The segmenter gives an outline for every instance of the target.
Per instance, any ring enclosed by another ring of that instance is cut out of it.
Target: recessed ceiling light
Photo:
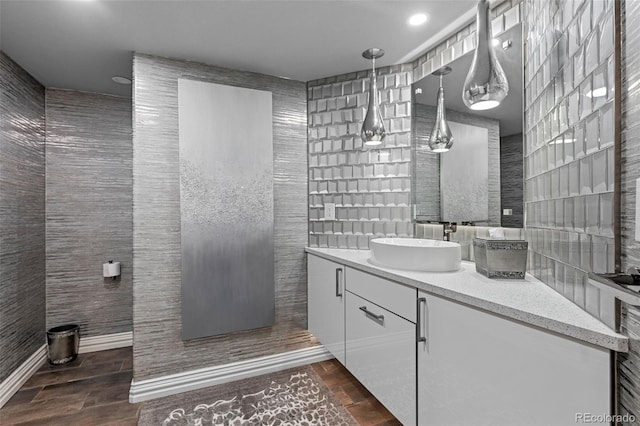
[[[500,43],[499,39],[495,38],[493,38],[492,41],[492,45],[493,47],[497,47]]]
[[[132,83],[131,79],[127,78],[128,77],[117,76],[113,76],[112,79],[115,83],[126,85],[131,85]]]
[[[423,24],[428,20],[428,16],[426,14],[420,13],[419,14],[415,14],[411,16],[408,20],[409,25],[414,26],[418,26]]]

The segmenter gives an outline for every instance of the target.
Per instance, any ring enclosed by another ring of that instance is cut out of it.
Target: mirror
[[[494,39],[496,54],[507,76],[510,88],[508,95],[498,108],[484,111],[474,111],[467,108],[462,101],[462,88],[473,58],[473,50],[448,65],[453,70],[443,77],[444,99],[447,120],[454,138],[453,145],[449,152],[437,153],[428,150],[428,141],[435,122],[437,93],[439,86],[439,76],[429,75],[413,84],[413,152],[412,189],[415,221],[419,223],[432,222],[454,222],[465,224],[522,228],[524,224],[523,215],[523,93],[522,32],[521,25],[516,25]]]

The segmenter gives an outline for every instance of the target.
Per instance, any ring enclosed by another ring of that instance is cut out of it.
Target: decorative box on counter
[[[476,271],[490,278],[513,279],[524,279],[526,271],[528,247],[528,242],[524,240],[502,240],[494,239],[474,238],[473,243]]]

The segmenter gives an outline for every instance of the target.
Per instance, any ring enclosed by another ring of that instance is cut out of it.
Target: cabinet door
[[[419,317],[419,334],[427,340],[418,344],[418,420],[420,425],[549,425],[564,425],[575,424],[580,413],[605,414],[610,412],[609,391],[610,387],[609,352],[604,349],[553,334],[534,327],[425,293],[420,292]]]
[[[344,365],[345,361],[344,283],[344,266],[312,255],[308,255],[308,328],[321,343]]]
[[[347,369],[405,426],[416,424],[416,376],[415,325],[408,321],[348,291],[346,295],[346,349]]]

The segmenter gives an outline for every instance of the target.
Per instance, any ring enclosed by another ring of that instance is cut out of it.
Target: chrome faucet
[[[451,239],[451,234],[456,232],[457,230],[457,223],[455,222],[446,222],[444,223],[443,224],[443,240],[446,241],[450,241]]]

